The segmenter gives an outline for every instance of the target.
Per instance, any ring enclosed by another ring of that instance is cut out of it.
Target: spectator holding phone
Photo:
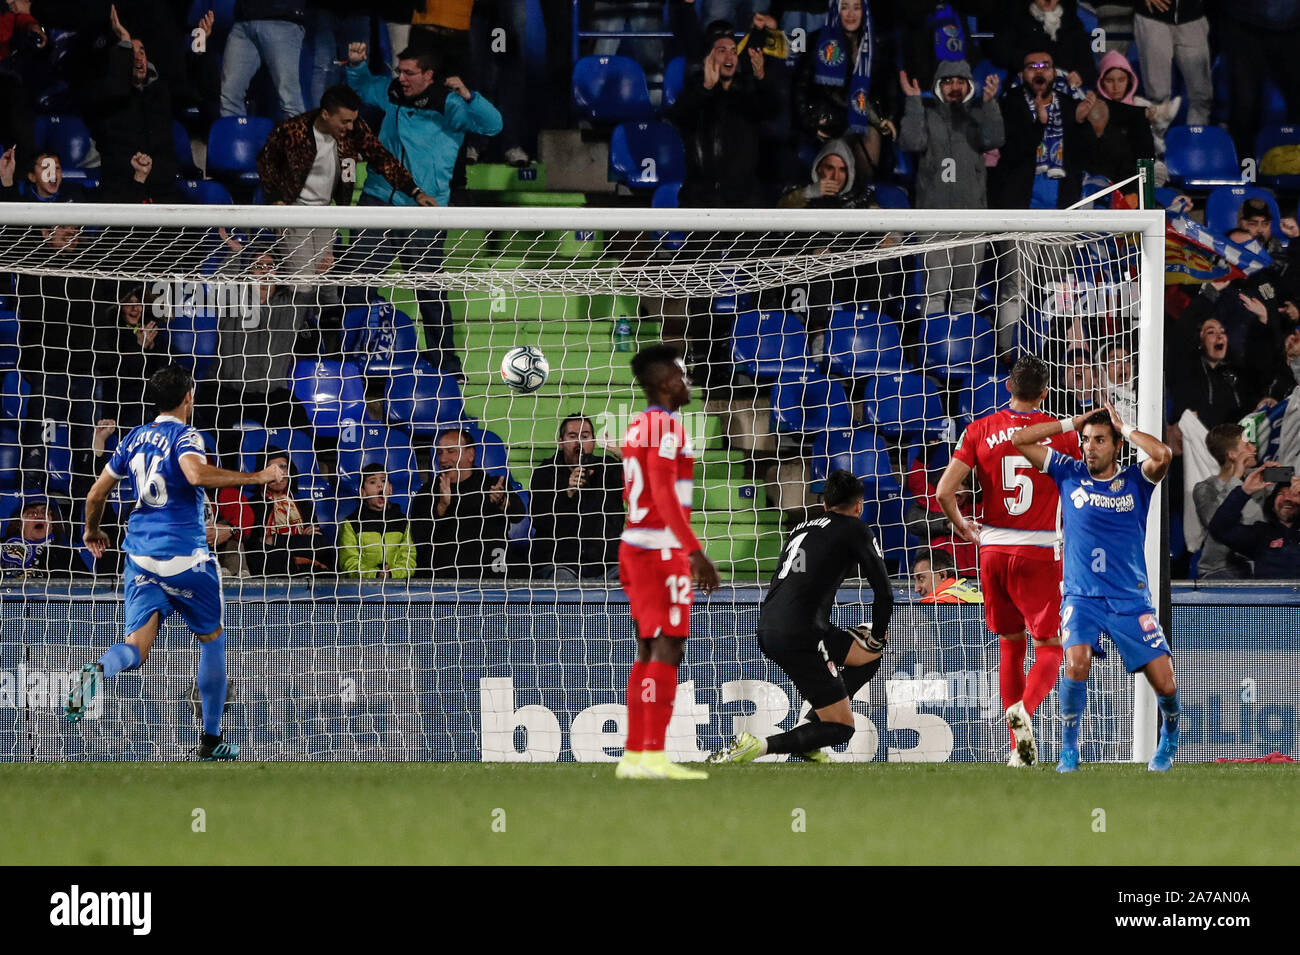
[[[1208,525],[1210,536],[1228,546],[1236,555],[1254,562],[1254,578],[1259,579],[1277,579],[1292,580],[1300,577],[1300,479],[1287,475],[1292,469],[1278,469],[1275,461],[1249,472],[1241,485],[1229,492]],[[1242,511],[1251,497],[1269,487],[1270,483],[1274,485],[1263,504],[1264,521],[1243,524]]]
[[[623,478],[620,463],[595,453],[595,434],[591,420],[581,415],[569,415],[560,422],[557,454],[534,469],[530,487],[531,516],[534,535],[531,557],[536,577],[563,580],[606,576],[617,569],[617,549],[623,523]]]

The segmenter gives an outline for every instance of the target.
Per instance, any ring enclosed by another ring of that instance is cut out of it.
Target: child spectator
[[[331,571],[333,567],[333,554],[314,518],[314,505],[310,499],[295,492],[293,485],[296,472],[288,456],[273,451],[267,458],[265,467],[279,462],[287,468],[285,477],[259,488],[260,498],[252,501],[253,520],[247,548],[247,558],[250,571],[254,576],[291,576]]]
[[[408,523],[398,506],[389,502],[392,489],[382,464],[372,463],[363,467],[358,511],[340,525],[338,543],[340,568],[343,573],[366,579],[404,579],[410,577],[415,566],[416,553]]]
[[[1097,97],[1086,103],[1083,114],[1087,122],[1081,124],[1082,143],[1087,156],[1088,172],[1116,182],[1134,175],[1138,159],[1154,159],[1156,150],[1148,111],[1135,103],[1137,78],[1127,60],[1115,50],[1104,55],[1101,64],[1101,77],[1097,85]],[[1124,190],[1127,194],[1135,194],[1138,187],[1134,184]]]

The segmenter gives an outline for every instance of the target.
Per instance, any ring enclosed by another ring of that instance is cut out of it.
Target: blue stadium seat
[[[1281,236],[1278,205],[1272,191],[1255,186],[1241,185],[1239,186],[1219,186],[1212,190],[1207,197],[1205,212],[1205,224],[1211,230],[1222,235],[1236,228],[1241,205],[1248,199],[1261,199],[1269,206],[1272,222],[1272,235]]]
[[[913,370],[912,365],[905,360],[898,327],[890,317],[867,309],[849,310],[841,309],[832,313],[828,325],[824,347],[829,372],[851,378]]]
[[[875,498],[879,492],[899,493],[899,485],[890,460],[885,442],[869,428],[855,427],[828,431],[817,435],[814,440],[810,472],[811,479],[810,490],[820,494],[827,475],[834,470],[846,470],[863,480],[869,487],[867,498]]]
[[[1007,378],[999,375],[975,374],[958,389],[957,396],[959,413],[966,418],[974,419],[988,415],[1007,406],[1010,396],[1007,390]]]
[[[807,337],[803,326],[795,315],[781,311],[748,311],[737,314],[733,325],[731,359],[740,366],[740,370],[756,381],[802,381],[818,376],[812,361],[807,352]]]
[[[1186,187],[1201,187],[1242,182],[1242,173],[1231,137],[1227,131],[1217,126],[1173,126],[1166,132],[1166,158],[1170,183]]]
[[[914,183],[916,175],[916,161],[913,154],[899,149],[895,149],[896,162],[892,172],[895,180],[910,186]]]
[[[0,309],[0,369],[17,368],[19,353],[19,325],[16,313],[5,309]]]
[[[419,466],[408,434],[371,422],[344,429],[340,437],[338,448],[338,480],[340,494],[355,497],[360,487],[362,467],[372,463],[381,463],[387,472],[394,491],[394,500],[404,512],[408,509],[409,498],[420,486]]]
[[[34,121],[34,138],[37,149],[57,153],[66,176],[67,170],[80,168],[91,152],[92,144],[90,134],[83,120],[78,115],[65,113],[37,116]]]
[[[686,72],[686,61],[684,56],[677,56],[668,62],[665,67],[662,106],[665,110],[673,106],[684,87]]]
[[[661,184],[653,192],[651,204],[652,208],[679,208],[679,194],[682,183],[674,182]],[[684,231],[657,231],[654,236],[669,249],[678,250],[685,244],[686,236]]]
[[[463,420],[465,412],[460,387],[454,377],[441,374],[423,362],[413,368],[394,373],[388,381],[386,388],[387,411],[390,423],[415,435],[433,435]]]
[[[3,376],[3,380],[0,386],[0,414],[6,419],[19,419],[25,416],[27,400],[31,393],[30,384],[16,371],[10,371]]]
[[[973,84],[976,96],[982,97],[983,88],[988,76],[997,75],[999,79],[999,94],[1006,90],[1007,84],[1007,70],[996,66],[989,59],[982,59],[973,68]]]
[[[36,93],[35,100],[36,111],[43,114],[58,114],[65,113],[74,107],[74,101],[72,89],[67,80],[56,80]]]
[[[213,180],[191,179],[184,179],[177,182],[178,187],[188,201],[194,204],[207,204],[230,205],[234,204],[233,198],[224,185]]]
[[[247,420],[242,425],[239,465],[240,471],[253,472],[261,469],[269,451],[282,451],[287,455],[296,474],[295,481],[299,492],[317,501],[331,496],[331,492],[320,472],[312,440],[307,434],[287,427],[269,429]]]
[[[237,0],[194,0],[185,23],[189,25],[197,24],[202,17],[210,10],[214,12],[214,34],[228,32],[233,24]]]
[[[964,378],[975,372],[991,373],[996,367],[996,342],[994,330],[986,321],[973,313],[960,313],[925,317],[922,329],[922,345],[925,369],[944,376]]]
[[[635,59],[610,54],[609,56],[585,56],[575,63],[572,82],[572,100],[580,118],[595,123],[611,124],[648,119],[653,113],[644,73]]]
[[[1169,209],[1180,194],[1179,190],[1167,187],[1157,187],[1154,190],[1155,199],[1161,208]]]
[[[1257,135],[1255,145],[1255,157],[1258,163],[1262,165],[1265,156],[1270,149],[1279,146],[1293,146],[1300,150],[1300,126],[1285,124],[1283,125],[1265,125]],[[1281,192],[1291,192],[1300,191],[1300,174],[1266,174],[1259,170],[1256,175],[1259,182]]]
[[[19,428],[16,422],[6,422],[0,425],[0,489],[8,490],[20,486],[22,477],[21,472],[22,451]]]
[[[1273,125],[1286,123],[1288,119],[1287,105],[1285,97],[1280,88],[1266,73],[1264,82],[1263,109],[1260,122],[1266,125]]]
[[[921,543],[907,532],[904,518],[907,506],[906,495],[882,487],[877,489],[877,497],[866,499],[862,519],[870,525],[883,553],[887,571],[893,576],[900,575],[905,577],[910,574],[909,556]]]
[[[711,300],[710,311],[714,314],[731,314],[752,310],[754,306],[754,294],[750,292],[738,292],[740,272],[724,270],[718,273],[718,277],[713,284],[716,294]]]
[[[911,206],[906,189],[901,186],[885,183],[878,183],[873,186],[873,193],[877,202],[882,209],[909,209]]]
[[[205,380],[213,366],[218,347],[218,321],[215,310],[202,307],[181,305],[173,310],[173,316],[167,326],[170,350],[178,363],[190,368],[196,380]]]
[[[657,187],[652,197],[652,208],[679,208],[679,194],[681,186],[681,182],[669,182]]]
[[[72,468],[72,452],[69,425],[65,422],[55,422],[52,432],[45,444],[45,471],[42,489],[66,494],[70,492]]]
[[[1025,356],[1044,357],[1048,354],[1050,345],[1055,339],[1052,319],[1036,309],[1026,308],[1016,329],[1018,355]]]
[[[236,179],[251,185],[256,183],[259,179],[256,169],[257,156],[273,128],[273,123],[268,119],[252,116],[229,116],[219,118],[213,123],[208,136],[207,169],[210,176]]]
[[[356,363],[368,374],[408,371],[415,367],[419,355],[418,332],[412,319],[407,313],[381,298],[366,305],[359,305],[346,309],[342,324],[342,348],[345,355]]]
[[[173,120],[172,127],[173,150],[178,164],[177,168],[180,176],[184,178],[199,178],[201,173],[194,161],[192,146],[187,130],[177,121]]]
[[[677,131],[666,122],[654,120],[637,123],[622,123],[613,130],[609,154],[609,180],[635,189],[652,189],[662,184],[684,181],[686,172],[684,146]]]
[[[364,419],[364,381],[358,368],[352,362],[322,361],[299,361],[295,366],[293,376],[293,396],[302,404],[315,432],[322,435],[337,436],[346,423],[354,425]]]
[[[935,385],[921,374],[904,372],[892,375],[876,376],[865,379],[865,394],[864,411],[866,419],[879,433],[890,437],[919,436],[936,439],[942,436],[948,426],[941,400]]]
[[[803,382],[775,382],[771,394],[771,418],[774,431],[800,434],[849,429],[853,427],[852,407],[842,385],[837,381],[818,378]]]

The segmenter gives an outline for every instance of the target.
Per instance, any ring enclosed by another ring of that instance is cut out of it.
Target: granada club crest
[[[842,65],[845,61],[845,53],[841,44],[836,40],[829,40],[820,47],[819,55],[822,62],[831,66],[837,66]]]

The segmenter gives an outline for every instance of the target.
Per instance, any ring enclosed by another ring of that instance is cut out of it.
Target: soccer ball
[[[512,390],[525,394],[534,392],[544,384],[549,374],[549,365],[541,350],[533,346],[519,346],[509,350],[504,356],[501,366],[501,374],[504,381]]]

